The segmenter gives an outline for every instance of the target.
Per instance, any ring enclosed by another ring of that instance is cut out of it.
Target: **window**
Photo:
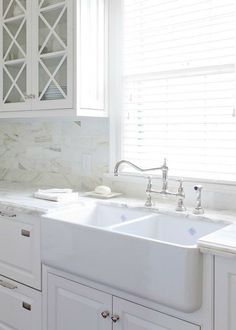
[[[235,0],[123,0],[123,13],[122,17],[123,35],[122,59],[123,75],[123,99],[121,143],[121,157],[131,161],[142,167],[160,166],[166,157],[170,168],[170,175],[175,176],[230,181],[236,181],[236,121],[235,98],[236,89],[235,62],[236,57],[235,48],[235,21]]]

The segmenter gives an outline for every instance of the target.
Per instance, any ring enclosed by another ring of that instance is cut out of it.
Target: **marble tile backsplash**
[[[77,122],[67,119],[41,119],[1,120],[0,127],[0,180],[27,183],[31,185],[50,187],[48,186],[66,187],[70,186],[85,190],[92,189],[98,184],[102,182],[102,175],[108,171],[109,155],[109,132],[107,119],[101,119],[85,118]]]

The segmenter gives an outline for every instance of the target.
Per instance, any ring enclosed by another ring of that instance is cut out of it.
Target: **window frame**
[[[108,177],[114,177],[114,168],[116,163],[122,159],[122,136],[123,132],[122,127],[122,73],[121,65],[122,55],[121,51],[122,47],[122,20],[123,0],[110,0],[109,7],[109,86],[109,170]],[[236,188],[236,181],[212,179],[189,177],[183,177],[185,182],[192,183],[203,183],[208,184],[213,187],[213,191],[219,192],[220,190],[224,191],[229,187]],[[140,182],[144,175],[140,173],[133,173],[122,171],[122,181],[127,182]],[[169,182],[179,180],[179,177],[168,175]],[[157,179],[161,179],[161,174],[157,173],[158,174],[151,174],[151,176]],[[235,22],[235,36],[236,34],[236,20]],[[236,101],[236,88],[235,90],[235,103]],[[235,50],[236,48],[236,37],[235,39]],[[156,166],[160,166],[163,164],[156,164]],[[236,58],[235,60],[235,68],[236,66]],[[235,11],[236,9],[236,2],[235,4]],[[167,160],[167,166],[168,164],[168,158]],[[236,69],[235,74],[236,76]]]

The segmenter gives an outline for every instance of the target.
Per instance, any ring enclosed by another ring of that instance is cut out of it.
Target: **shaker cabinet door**
[[[113,316],[120,319],[114,323],[113,329],[116,330],[172,330],[200,330],[199,326],[192,324],[170,316],[141,306],[118,298],[114,298],[113,303]]]
[[[112,296],[97,290],[84,286],[72,281],[50,274],[48,274],[48,293],[47,330],[76,330],[80,329],[87,330],[111,330],[112,326],[111,316],[112,308]]]

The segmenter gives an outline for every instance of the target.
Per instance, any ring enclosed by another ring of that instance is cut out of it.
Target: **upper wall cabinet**
[[[106,66],[107,60],[106,56],[107,50],[107,4],[105,0],[0,0],[1,34],[0,56],[1,60],[0,75],[0,117],[28,116],[67,115],[106,116]]]

